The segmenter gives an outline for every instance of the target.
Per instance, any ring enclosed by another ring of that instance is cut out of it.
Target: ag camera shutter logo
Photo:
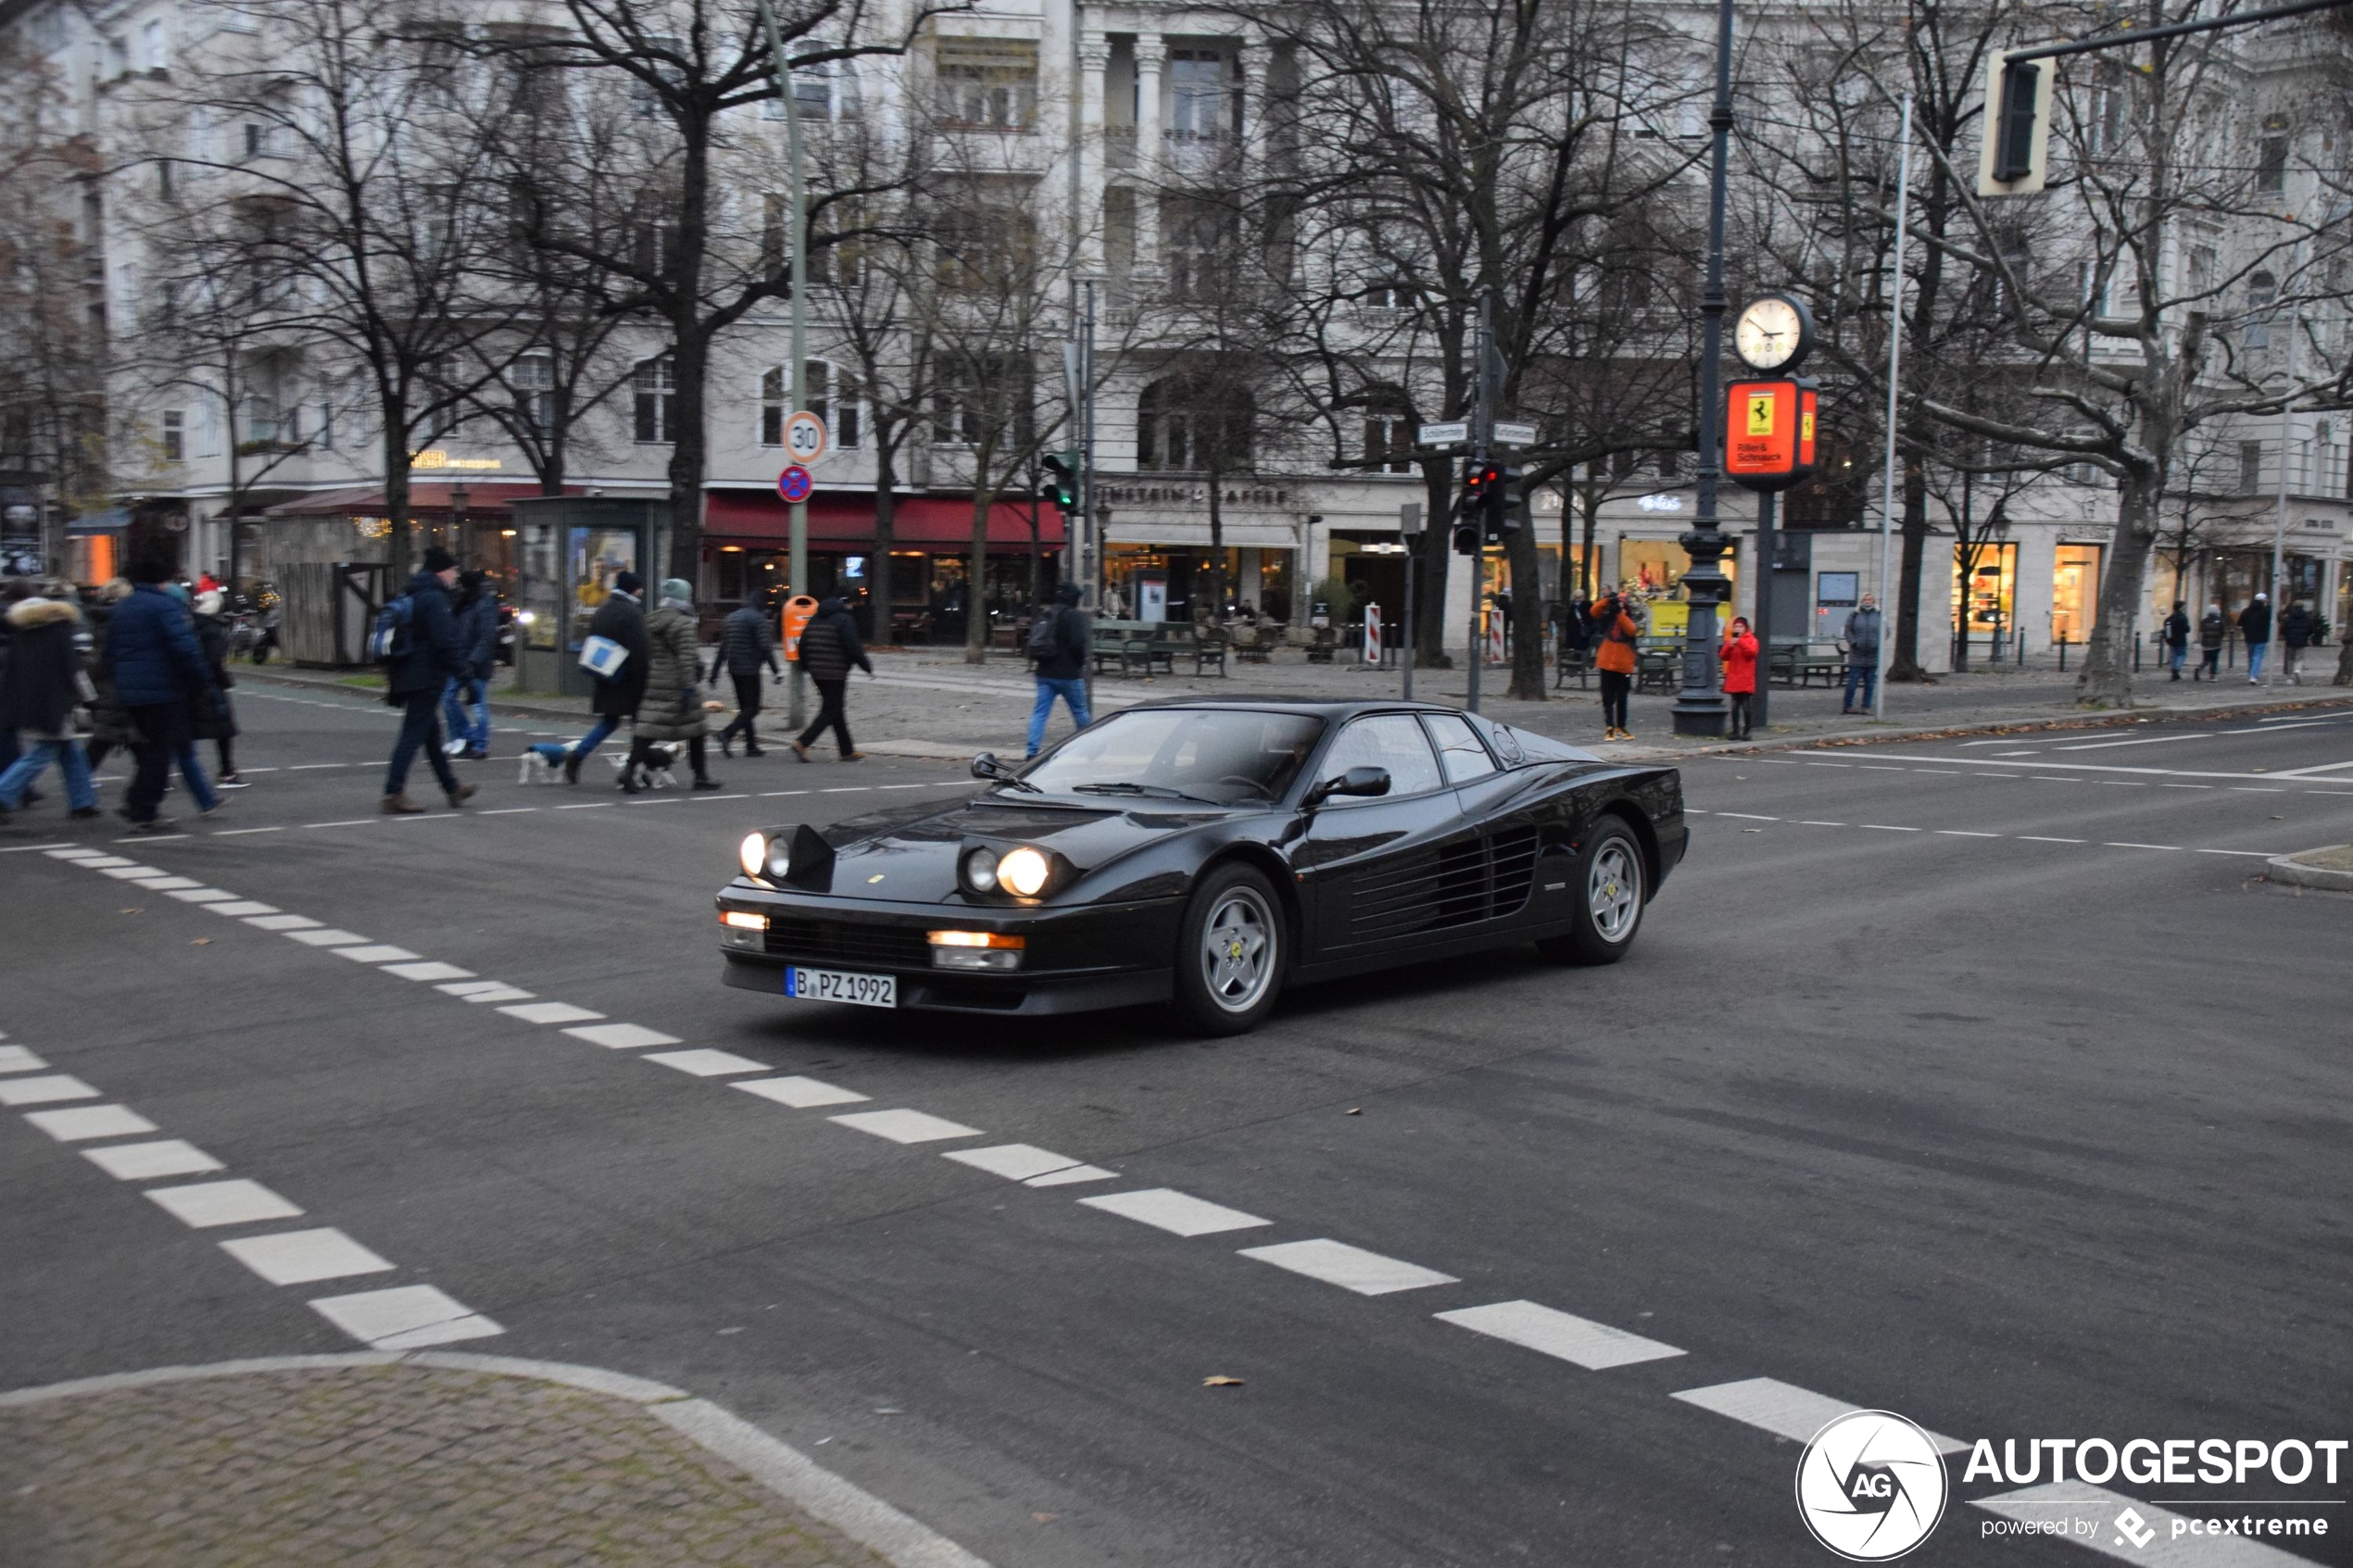
[[[1928,1537],[1941,1519],[1948,1499],[1949,1485],[1943,1459],[1930,1436],[1908,1419],[1884,1411],[1862,1411],[1842,1416],[1823,1426],[1809,1442],[1799,1461],[1795,1489],[1800,1515],[1816,1539],[1835,1555],[1852,1562],[1877,1562],[1901,1557]]]

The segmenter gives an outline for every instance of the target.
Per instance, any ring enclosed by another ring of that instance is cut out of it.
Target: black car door
[[[1416,940],[1441,918],[1442,846],[1462,832],[1454,792],[1448,787],[1426,734],[1412,713],[1365,715],[1351,721],[1329,746],[1316,774],[1319,781],[1339,776],[1353,767],[1380,767],[1391,777],[1389,796],[1366,798],[1333,797],[1316,809],[1292,861],[1304,879],[1301,890],[1313,922],[1308,947],[1311,961],[1342,960]]]
[[[1501,768],[1471,723],[1456,714],[1426,713],[1421,718],[1436,745],[1445,780],[1455,794],[1462,829],[1440,847],[1444,872],[1441,887],[1441,923],[1455,927],[1519,915],[1528,903],[1538,861],[1540,831],[1536,809],[1513,809],[1512,797],[1522,793],[1527,774]]]

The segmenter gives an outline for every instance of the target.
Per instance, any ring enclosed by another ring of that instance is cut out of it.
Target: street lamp
[[[461,564],[472,564],[472,553],[467,546],[466,532],[468,508],[471,498],[470,491],[462,484],[451,486],[448,493],[453,540]]]
[[[1730,132],[1733,122],[1730,94],[1733,0],[1718,0],[1716,91],[1709,121],[1713,134],[1698,414],[1698,454],[1694,528],[1679,538],[1692,563],[1682,580],[1690,610],[1682,659],[1682,684],[1672,711],[1672,730],[1679,734],[1721,736],[1726,725],[1726,704],[1720,690],[1717,648],[1717,607],[1730,597],[1730,584],[1718,563],[1732,546],[1718,523],[1718,489],[1722,448],[1720,366],[1723,317],[1728,307],[1723,278]]]

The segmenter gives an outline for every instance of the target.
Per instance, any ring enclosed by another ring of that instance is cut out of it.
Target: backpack
[[[1055,609],[1034,619],[1025,645],[1026,657],[1034,661],[1043,661],[1054,658],[1061,648],[1061,640],[1058,634],[1060,609]]]
[[[414,607],[412,596],[405,593],[387,601],[380,609],[368,640],[368,652],[373,660],[380,663],[395,662],[407,657],[411,650]]]

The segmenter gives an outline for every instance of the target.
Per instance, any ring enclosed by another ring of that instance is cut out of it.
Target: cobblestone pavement
[[[528,1378],[400,1365],[240,1374],[63,1397],[0,1410],[0,1556],[13,1568],[385,1568],[686,1565],[701,1568],[883,1568],[884,1562],[665,1424],[642,1404]]]

